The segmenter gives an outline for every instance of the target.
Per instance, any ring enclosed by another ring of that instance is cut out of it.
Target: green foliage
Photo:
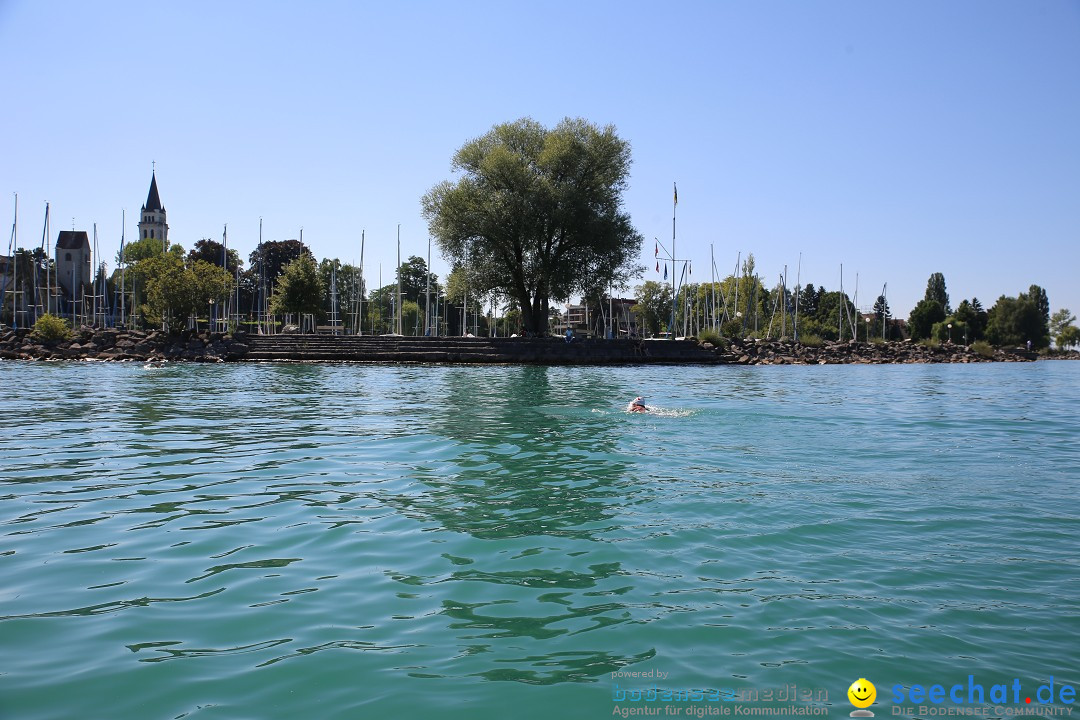
[[[413,301],[422,309],[425,305],[425,291],[429,280],[433,303],[437,297],[438,279],[436,275],[428,272],[428,268],[424,259],[414,255],[401,264],[400,270],[401,280],[401,291],[404,299]]]
[[[954,321],[967,327],[967,338],[970,343],[984,338],[986,326],[988,321],[988,315],[982,308],[976,297],[971,301],[963,300],[953,314]]]
[[[803,341],[804,337],[815,337],[819,340],[838,340],[838,327],[827,325],[814,318],[800,319],[799,324],[799,340]]]
[[[824,340],[819,335],[813,334],[806,334],[800,333],[799,342],[802,346],[818,348],[824,344]]]
[[[231,275],[235,274],[238,268],[242,265],[242,261],[237,251],[233,249],[225,251],[223,243],[204,238],[199,240],[188,254],[188,261],[201,260],[210,264],[225,268]]]
[[[257,274],[261,274],[268,287],[274,285],[286,266],[294,260],[304,255],[314,258],[307,246],[295,239],[280,241],[269,241],[261,243],[249,256],[250,267]]]
[[[941,306],[945,314],[950,314],[949,296],[946,290],[946,285],[944,277],[942,273],[938,272],[932,274],[928,280],[927,288],[924,299],[928,301],[935,301]]]
[[[39,316],[34,325],[31,335],[34,339],[42,342],[49,343],[69,340],[72,336],[72,331],[67,321],[52,314],[46,313]]]
[[[939,301],[931,299],[924,299],[917,304],[910,314],[908,322],[908,330],[913,340],[919,340],[930,337],[934,324],[945,320],[946,314],[944,307]]]
[[[1069,325],[1061,330],[1057,336],[1057,344],[1060,350],[1080,345],[1080,329],[1073,325]]]
[[[859,316],[857,310],[846,293],[834,292],[823,292],[819,299],[819,307],[815,319],[819,324],[816,330],[806,327],[805,329],[811,332],[816,332],[832,339],[838,339],[842,336],[847,339],[852,339],[849,319],[857,321]]]
[[[204,261],[198,260],[185,264],[183,250],[179,245],[173,245],[166,254],[142,259],[132,269],[145,291],[145,303],[142,308],[144,316],[154,325],[163,324],[173,333],[181,331],[186,326],[188,318],[201,312],[208,312],[210,300],[221,301],[229,286],[230,276],[227,271]]]
[[[325,310],[322,303],[324,292],[323,285],[313,258],[309,253],[303,253],[284,267],[282,273],[278,279],[271,303],[271,312],[301,315],[306,314],[315,314],[317,322],[322,322],[325,317]]]
[[[801,316],[810,317],[814,317],[817,312],[820,295],[824,293],[823,287],[816,291],[814,285],[811,283],[802,288],[799,294],[799,312]]]
[[[704,343],[710,343],[716,347],[723,348],[727,347],[726,341],[716,330],[706,329],[697,333],[697,341]]]
[[[992,358],[994,355],[994,349],[989,343],[984,340],[979,340],[972,343],[971,347],[976,353],[985,358]]]
[[[1049,318],[1049,329],[1052,337],[1056,339],[1059,348],[1065,348],[1061,341],[1061,334],[1076,321],[1076,317],[1071,311],[1066,308],[1061,308]]]
[[[636,295],[639,301],[631,310],[640,318],[642,327],[641,332],[646,335],[657,336],[670,322],[672,297],[670,286],[653,281],[646,281],[636,288]]]
[[[435,186],[422,199],[423,213],[443,253],[453,266],[469,267],[470,287],[482,294],[496,290],[515,299],[522,311],[526,331],[547,333],[550,300],[567,298],[576,293],[588,296],[609,285],[622,286],[643,270],[635,262],[642,240],[622,207],[622,195],[629,185],[630,145],[618,137],[613,126],[600,128],[582,119],[566,119],[550,130],[529,119],[494,126],[486,135],[468,142],[454,155],[452,167],[462,175],[456,182],[446,181]]]
[[[933,324],[931,332],[931,337],[940,343],[950,342],[953,343],[963,343],[966,333],[971,331],[968,327],[954,316],[950,315],[943,320]],[[951,329],[947,326],[952,325]]]
[[[1045,324],[1049,329],[1050,315],[1050,305],[1046,291],[1038,285],[1032,284],[1027,293],[1023,293],[1020,297],[1025,297],[1036,305],[1036,307]]]
[[[918,345],[931,349],[939,348],[941,344],[938,340],[928,337],[918,340]]]
[[[1041,349],[1049,346],[1049,335],[1048,320],[1044,313],[1037,297],[1033,299],[1025,293],[1015,298],[1001,296],[989,312],[986,336],[990,343],[996,346],[1023,346],[1030,340],[1034,349]]]
[[[129,264],[135,264],[142,260],[154,257],[159,257],[164,254],[164,247],[162,239],[154,239],[147,238],[125,243],[123,254],[123,260]]]

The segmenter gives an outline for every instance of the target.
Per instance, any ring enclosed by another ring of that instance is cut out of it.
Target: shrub
[[[933,338],[924,338],[920,340],[919,339],[918,344],[922,346],[930,349],[934,349],[940,347],[941,343]]]
[[[805,334],[799,336],[799,343],[804,346],[809,347],[820,347],[823,345],[823,341],[820,336],[813,334]]]
[[[68,340],[72,337],[72,333],[67,321],[59,317],[47,313],[40,316],[35,323],[31,336],[35,339],[42,342],[55,342]]]
[[[985,358],[992,358],[994,354],[994,349],[989,343],[983,340],[980,340],[973,343],[971,347],[974,352]]]
[[[697,333],[697,341],[704,343],[710,343],[716,347],[722,348],[726,347],[726,342],[720,334],[714,330],[706,329]]]

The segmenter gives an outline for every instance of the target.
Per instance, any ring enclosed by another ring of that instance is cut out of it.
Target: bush
[[[56,342],[68,340],[72,337],[72,332],[66,320],[47,313],[40,316],[35,323],[31,336],[36,340],[43,342]]]
[[[918,341],[918,345],[931,349],[934,349],[940,347],[941,343],[933,338],[924,338]]]
[[[994,349],[988,342],[981,340],[974,342],[971,346],[972,350],[984,358],[992,358],[994,354]]]
[[[720,334],[714,330],[706,329],[697,333],[697,341],[704,343],[711,343],[714,347],[725,348],[726,346],[726,342]]]
[[[821,347],[824,341],[820,336],[812,334],[805,334],[799,336],[799,343],[804,346],[809,347]]]

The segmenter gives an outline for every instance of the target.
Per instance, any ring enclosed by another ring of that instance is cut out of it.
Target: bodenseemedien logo
[[[871,682],[864,678],[860,678],[850,685],[848,692],[848,697],[851,704],[858,708],[850,713],[850,717],[874,717],[874,713],[866,709],[873,704],[876,698],[876,688]]]

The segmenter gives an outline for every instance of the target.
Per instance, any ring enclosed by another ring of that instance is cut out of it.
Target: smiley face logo
[[[850,702],[857,708],[863,709],[868,707],[873,704],[876,698],[876,688],[872,683],[864,678],[860,678],[849,686],[847,694]]]

